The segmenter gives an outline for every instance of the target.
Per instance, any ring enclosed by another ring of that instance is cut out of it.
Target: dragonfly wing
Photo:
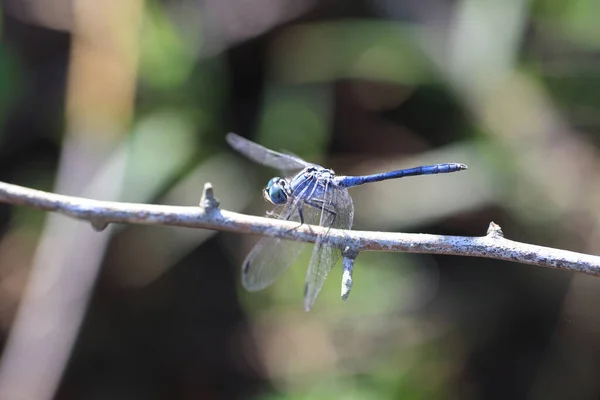
[[[304,307],[306,311],[309,311],[319,294],[326,278],[328,274],[334,266],[341,255],[341,250],[326,243],[327,233],[316,240],[306,278],[304,297]],[[347,230],[351,229],[353,218],[353,205],[352,200],[347,190],[329,183],[329,187],[326,188],[320,212],[320,226]]]
[[[242,283],[245,288],[250,291],[258,291],[263,289],[271,284],[293,264],[307,244],[302,242],[289,241],[277,238],[262,238],[255,246],[245,260],[242,266]]]
[[[236,150],[257,163],[281,170],[295,170],[302,169],[312,164],[309,163],[296,156],[277,152],[264,147],[242,137],[234,133],[228,133],[226,137],[227,142]]]
[[[260,240],[251,251],[245,260],[242,266],[242,283],[245,288],[250,291],[258,291],[265,288],[271,284],[293,264],[307,244],[302,242],[284,240],[279,238],[272,238],[268,237]],[[274,210],[271,215],[279,219],[294,221],[300,223],[300,216],[298,212],[298,205],[299,198],[295,198],[287,204]]]

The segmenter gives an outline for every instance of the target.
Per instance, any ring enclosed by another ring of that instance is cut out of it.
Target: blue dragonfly
[[[468,169],[466,165],[458,163],[437,164],[362,176],[336,176],[334,171],[305,161],[295,155],[280,153],[264,147],[233,133],[229,133],[226,138],[229,144],[236,150],[257,163],[281,170],[289,178],[275,177],[270,179],[263,191],[263,197],[276,208],[267,214],[275,218],[326,227],[346,230],[350,230],[352,226],[354,209],[352,200],[347,189],[359,185],[410,176],[426,175],[455,172]],[[268,237],[260,240],[246,258],[242,266],[242,284],[249,291],[261,290],[273,283],[298,257],[307,243]],[[309,312],[316,299],[328,274],[341,256],[341,250],[327,243],[325,232],[316,239],[306,277],[304,296],[304,309]]]

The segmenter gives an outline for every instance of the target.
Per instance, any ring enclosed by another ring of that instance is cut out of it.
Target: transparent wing
[[[308,243],[283,240],[278,238],[262,238],[251,251],[244,262],[242,268],[242,285],[249,291],[258,291],[263,289],[270,285],[285,272],[298,257]]]
[[[323,199],[316,199],[317,203],[321,203],[321,209],[307,206],[303,208],[304,214],[317,212],[320,216],[319,221],[319,225],[326,227],[348,230],[351,229],[353,218],[353,205],[352,200],[347,190],[329,183],[329,185],[324,192]],[[307,272],[304,296],[304,307],[306,311],[309,311],[319,294],[326,278],[328,274],[334,266],[341,255],[341,251],[337,248],[325,243],[326,234],[316,239],[309,267]],[[311,209],[308,213],[307,209]]]
[[[226,139],[230,146],[250,159],[260,164],[268,166],[276,169],[285,170],[295,170],[302,169],[312,164],[309,163],[296,156],[277,152],[266,148],[242,137],[234,133],[228,133]]]
[[[308,243],[284,240],[279,238],[262,238],[255,246],[246,258],[242,266],[242,283],[245,288],[250,291],[258,291],[264,289],[275,281],[279,276],[283,274],[298,257]],[[274,213],[280,219],[295,221],[300,225],[300,219],[298,211],[298,205],[307,189],[304,189],[297,197],[282,207],[277,208]]]

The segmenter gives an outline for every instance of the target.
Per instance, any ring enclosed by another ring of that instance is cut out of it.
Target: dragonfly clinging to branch
[[[437,164],[362,176],[336,176],[334,171],[305,161],[294,155],[280,153],[266,148],[230,132],[226,139],[232,147],[255,162],[286,172],[301,171],[289,178],[275,177],[270,180],[263,191],[264,198],[275,206],[275,210],[269,214],[280,219],[294,221],[330,228],[350,230],[352,226],[354,209],[352,200],[347,189],[362,184],[410,176],[426,175],[455,172],[468,169],[466,165],[458,163]],[[268,237],[260,240],[245,259],[242,268],[242,284],[248,291],[258,291],[273,283],[299,256],[306,243]],[[314,303],[327,276],[341,255],[341,250],[327,243],[325,232],[316,239],[306,278],[304,297],[304,307],[307,312]]]

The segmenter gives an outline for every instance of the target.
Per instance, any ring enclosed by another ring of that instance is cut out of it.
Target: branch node
[[[347,300],[350,294],[353,284],[353,276],[352,278],[354,264],[355,260],[358,255],[357,251],[348,247],[346,247],[343,252],[343,267],[341,287],[341,296],[342,300]]]
[[[199,206],[203,208],[207,211],[212,211],[210,210],[218,209],[219,205],[219,202],[214,196],[213,188],[211,183],[207,182],[204,186],[203,193],[200,201]]]
[[[94,217],[90,219],[90,224],[91,222],[92,227],[95,231],[100,232],[104,230],[108,227],[109,223],[103,219]]]
[[[492,220],[489,225],[486,235],[487,236],[493,238],[504,238],[504,234],[500,226],[494,222]]]

